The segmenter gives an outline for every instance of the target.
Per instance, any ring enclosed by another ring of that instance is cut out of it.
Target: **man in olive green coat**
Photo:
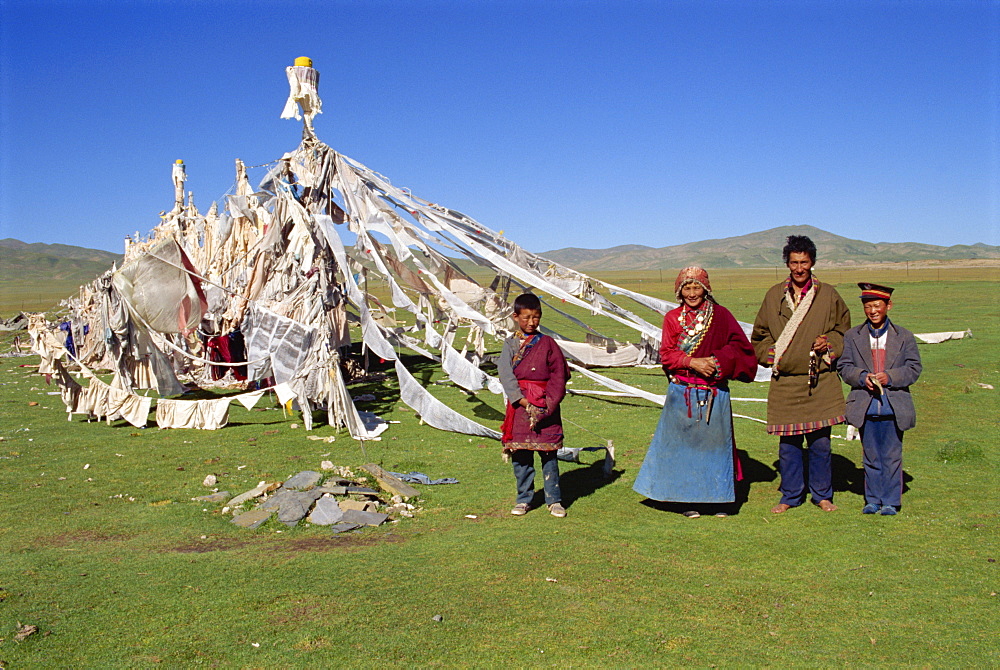
[[[844,335],[850,327],[850,311],[832,285],[822,283],[811,273],[816,257],[816,246],[807,236],[789,236],[783,251],[783,258],[790,271],[790,276],[767,292],[756,318],[751,338],[759,363],[772,368],[767,410],[767,433],[779,436],[780,501],[771,511],[781,513],[806,501],[806,470],[812,502],[825,511],[834,511],[831,464],[830,427],[845,421],[845,402],[835,362],[842,352]]]

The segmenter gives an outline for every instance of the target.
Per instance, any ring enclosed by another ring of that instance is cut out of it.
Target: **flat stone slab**
[[[313,505],[314,499],[310,492],[290,491],[288,495],[284,497],[278,510],[278,520],[291,527],[295,526],[300,520],[306,516]]]
[[[420,492],[393,474],[386,471],[374,463],[361,466],[375,477],[380,486],[393,495],[399,495],[405,498],[410,498],[418,496]]]
[[[234,507],[239,505],[246,501],[260,496],[267,492],[273,491],[279,487],[281,483],[275,482],[261,482],[258,486],[237,496],[228,502],[226,506]]]
[[[343,522],[372,526],[377,526],[382,524],[388,519],[388,515],[383,513],[361,511],[357,510],[346,510],[342,518]]]
[[[322,496],[323,492],[318,489],[313,489],[309,491],[304,491],[279,489],[276,493],[261,504],[259,508],[266,509],[279,509],[286,505],[304,505],[307,510],[311,507],[313,502]]]
[[[283,500],[289,496],[293,492],[282,489],[279,489],[269,498],[260,504],[260,508],[263,509],[276,510],[280,508]]]
[[[303,471],[298,473],[284,482],[283,488],[294,490],[308,490],[314,488],[320,484],[324,475],[314,471]]]
[[[334,534],[339,533],[350,531],[361,527],[361,525],[356,523],[348,523],[342,522],[331,526],[331,529]]]
[[[196,501],[217,503],[226,502],[230,497],[230,492],[226,491],[223,491],[193,498]]]
[[[353,486],[347,486],[347,494],[357,494],[370,495],[377,496],[379,492],[373,489],[365,487]]]
[[[329,493],[333,495],[338,495],[342,496],[347,495],[347,487],[342,485],[333,485],[325,484],[317,489],[315,489],[325,493]]]
[[[337,523],[342,520],[344,512],[339,506],[334,498],[328,497],[318,499],[307,519],[310,523],[317,525],[329,525]]]
[[[377,510],[377,506],[375,503],[368,501],[361,501],[350,499],[344,499],[339,502],[340,509],[344,511],[352,510],[361,511],[369,511],[373,512]]]
[[[256,529],[269,519],[273,512],[272,510],[255,509],[244,513],[234,517],[231,523],[243,528],[250,529]]]

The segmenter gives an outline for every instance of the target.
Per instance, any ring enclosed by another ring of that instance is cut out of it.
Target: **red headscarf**
[[[680,271],[675,282],[675,296],[681,301],[681,290],[683,286],[689,283],[695,283],[701,285],[705,291],[707,298],[714,300],[712,293],[709,277],[707,271],[697,266],[690,266]]]

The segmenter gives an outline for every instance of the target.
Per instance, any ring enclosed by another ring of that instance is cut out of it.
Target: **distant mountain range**
[[[23,281],[42,280],[75,281],[81,284],[87,283],[111,267],[113,263],[120,262],[124,256],[105,251],[60,244],[26,243],[10,238],[0,239],[0,281]]]
[[[808,235],[817,245],[819,262],[825,265],[846,265],[929,260],[1000,259],[1000,247],[981,244],[952,246],[948,247],[916,243],[874,243],[842,237],[811,226],[784,226],[731,238],[709,240],[659,248],[637,245],[625,245],[604,249],[567,248],[544,252],[540,255],[581,272],[594,272],[627,269],[674,269],[691,265],[699,265],[707,268],[770,267],[783,265],[781,251],[788,235]]]
[[[674,269],[694,264],[708,268],[771,267],[782,265],[781,250],[789,234],[806,234],[817,244],[819,262],[836,266],[892,262],[931,260],[1000,259],[1000,247],[981,244],[948,247],[915,243],[873,243],[842,237],[811,226],[787,226],[730,238],[708,240],[660,248],[637,245],[624,245],[606,249],[563,248],[539,254],[566,266],[587,273],[627,269]],[[120,264],[124,256],[105,251],[60,244],[28,243],[8,238],[0,240],[0,281],[22,281],[45,280],[73,281],[80,285],[88,283],[116,263]]]

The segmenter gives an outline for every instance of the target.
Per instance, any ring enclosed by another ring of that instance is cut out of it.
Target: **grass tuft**
[[[981,461],[985,460],[985,455],[981,447],[966,440],[952,440],[936,451],[936,460],[945,463],[961,463],[973,461]]]

